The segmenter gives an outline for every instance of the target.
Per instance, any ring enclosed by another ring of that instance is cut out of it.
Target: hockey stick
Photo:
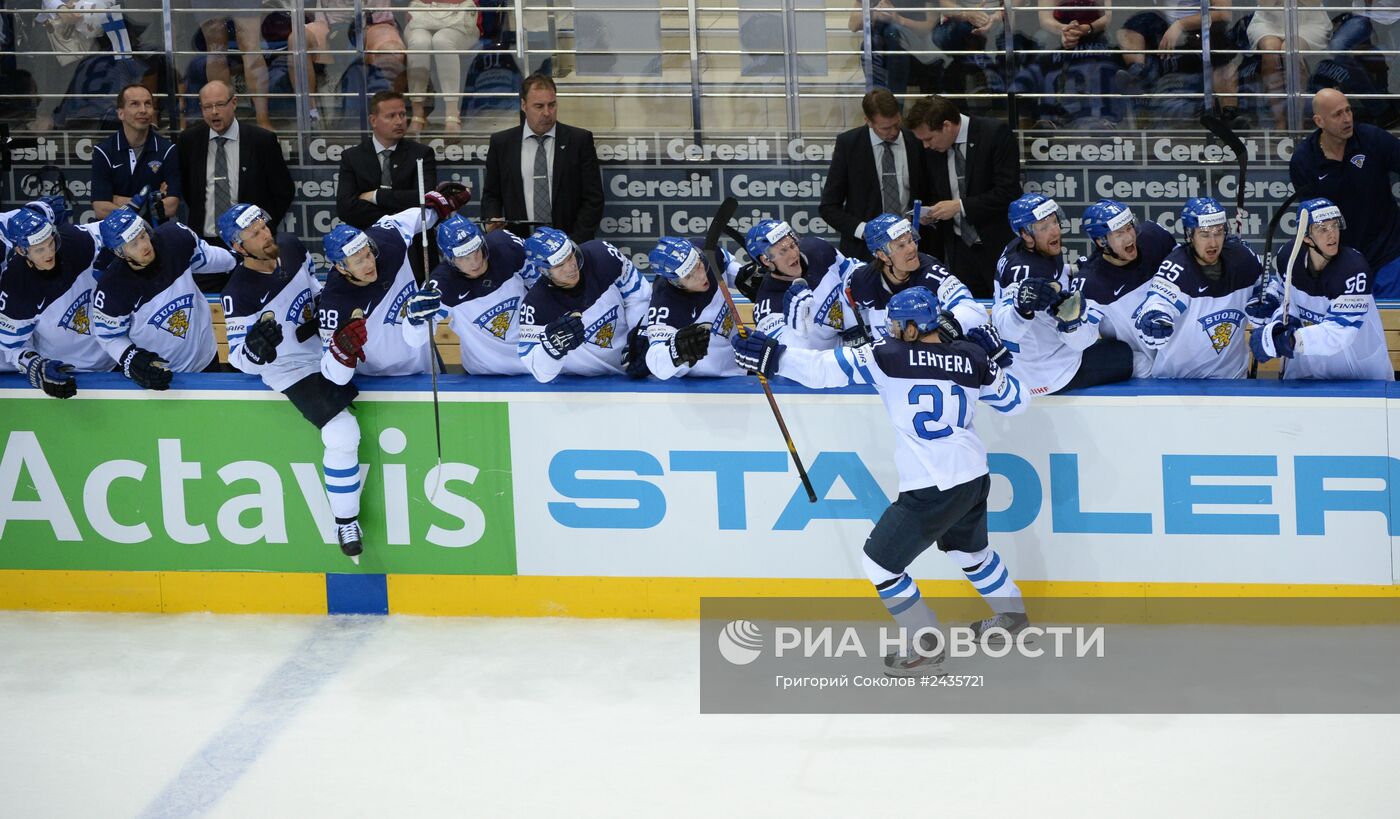
[[[1236,198],[1237,211],[1235,218],[1235,235],[1241,234],[1245,213],[1244,206],[1248,157],[1246,148],[1243,142],[1222,118],[1211,112],[1201,114],[1200,122],[1206,129],[1234,151],[1239,164],[1239,177]]]
[[[436,445],[438,483],[429,499],[435,498],[442,485],[442,441],[438,381],[438,355],[435,339],[435,315],[428,317],[427,321],[434,422]],[[424,170],[424,160],[420,157],[417,161],[417,173],[418,193],[420,204],[420,223],[422,242],[423,270],[423,284],[431,283],[429,261],[426,192]]]
[[[1284,291],[1281,302],[1281,314],[1286,329],[1288,323],[1292,280],[1294,268],[1301,249],[1304,244],[1303,240],[1307,233],[1310,221],[1310,212],[1305,209],[1300,209],[1297,228],[1284,277]],[[1287,359],[1281,357],[1279,377],[1281,381],[1286,373]]]
[[[1311,187],[1299,190],[1295,190],[1276,210],[1270,221],[1266,231],[1266,238],[1264,258],[1265,272],[1265,279],[1263,283],[1263,289],[1267,289],[1269,281],[1278,274],[1276,259],[1273,253],[1273,248],[1276,231],[1283,215],[1300,196],[1305,190],[1310,191]],[[1257,376],[1258,362],[1251,354],[1251,362],[1248,377],[1254,380]]]
[[[737,308],[724,278],[724,269],[720,264],[720,257],[718,253],[718,239],[721,232],[728,227],[730,220],[736,211],[739,203],[733,198],[728,196],[721,204],[712,219],[705,238],[704,251],[716,274],[718,286],[741,338],[747,336],[747,329],[740,320]],[[758,378],[810,502],[816,503],[817,495],[798,453],[767,379],[759,373]]]

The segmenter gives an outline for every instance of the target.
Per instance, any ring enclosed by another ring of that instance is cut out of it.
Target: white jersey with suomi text
[[[269,273],[251,270],[241,262],[236,266],[222,295],[229,349],[228,362],[242,372],[259,376],[269,388],[280,392],[319,370],[322,354],[320,337],[311,323],[315,317],[316,296],[322,287],[314,275],[314,264],[298,238],[290,234],[282,234],[277,237],[280,250],[278,268]],[[244,342],[248,329],[270,310],[282,330],[282,340],[276,349],[276,357],[271,363],[257,364],[248,359]],[[303,340],[298,340],[298,329],[307,326]]]
[[[468,279],[447,260],[438,265],[430,276],[442,294],[442,309],[438,316],[447,320],[459,340],[462,365],[466,373],[478,375],[519,375],[528,372],[518,353],[519,322],[518,313],[527,289],[525,278],[527,265],[523,242],[508,230],[501,229],[485,234],[484,250],[487,255],[487,269],[479,278]]]
[[[95,285],[95,268],[110,259],[94,232],[82,227],[64,225],[57,229],[59,240],[56,266],[51,271],[38,271],[20,255],[11,253],[0,270],[0,371],[13,371],[19,368],[20,358],[30,352],[71,365],[78,372],[99,372],[113,370],[114,360],[97,340],[91,323],[91,300]]]
[[[1078,264],[1078,276],[1082,283],[1081,293],[1098,309],[1102,316],[1099,331],[1101,337],[1121,340],[1133,350],[1133,378],[1145,378],[1150,376],[1156,351],[1145,345],[1137,333],[1135,325],[1137,310],[1145,299],[1153,277],[1161,263],[1177,244],[1167,231],[1155,222],[1150,220],[1137,223],[1137,256],[1132,262],[1121,266],[1112,264],[1096,246],[1089,257],[1080,257]]]
[[[351,284],[336,267],[329,273],[321,297],[318,315],[323,351],[321,367],[324,376],[338,384],[347,384],[356,373],[369,376],[389,376],[427,373],[431,365],[428,322],[415,326],[407,320],[407,301],[419,288],[409,262],[411,243],[420,226],[421,212],[419,208],[411,208],[379,220],[365,231],[377,249],[376,263],[377,279],[365,285]],[[335,331],[351,321],[357,309],[365,321],[367,339],[363,350],[366,359],[353,368],[347,367],[336,360],[329,350]],[[427,230],[436,220],[435,214],[429,213]]]
[[[973,427],[973,416],[979,399],[1005,415],[1023,412],[1029,398],[1016,378],[989,361],[984,350],[975,343],[963,340],[945,344],[902,341],[889,336],[873,345],[818,351],[789,348],[780,356],[778,373],[811,388],[829,388],[868,383],[877,389],[896,433],[895,458],[901,493],[932,486],[945,490],[988,474],[987,451]],[[990,386],[981,386],[987,375],[993,376]]]
[[[201,372],[215,360],[217,352],[208,300],[194,282],[193,274],[229,272],[235,265],[235,258],[227,251],[207,244],[185,225],[171,221],[156,227],[151,238],[157,256],[151,264],[136,270],[125,260],[117,257],[98,275],[92,308],[93,324],[99,341],[115,362],[131,344],[159,355],[176,372]]]
[[[1310,254],[1300,253],[1294,268],[1289,314],[1302,325],[1295,335],[1295,357],[1288,361],[1284,373],[1284,379],[1341,379],[1394,380],[1394,370],[1385,341],[1384,330],[1373,296],[1373,277],[1365,257],[1353,248],[1345,247],[1317,274],[1310,270]],[[1282,248],[1276,260],[1277,269],[1285,270],[1290,248]],[[1271,279],[1271,285],[1280,292],[1282,288],[1282,277]],[[1281,319],[1281,306],[1272,318]]]
[[[654,284],[645,326],[648,342],[646,361],[650,373],[663,380],[679,376],[719,376],[742,375],[743,371],[737,366],[729,340],[736,330],[735,318],[730,312],[707,260],[706,265],[708,289],[702,292],[691,292],[660,279]],[[706,325],[710,334],[706,355],[693,366],[682,363],[678,365],[673,362],[669,344],[678,331],[694,324]],[[725,276],[731,286],[738,266],[726,264]]]
[[[818,237],[805,237],[799,242],[802,276],[812,291],[812,307],[810,315],[800,327],[788,328],[784,308],[785,295],[792,282],[780,279],[770,272],[763,277],[754,301],[753,319],[758,330],[779,340],[787,346],[809,349],[832,349],[840,343],[840,331],[855,326],[855,318],[848,306],[846,290],[850,275],[859,266],[859,262],[847,258],[828,242]]]
[[[1100,313],[1093,303],[1086,304],[1084,320],[1070,330],[1062,330],[1057,319],[1045,311],[1039,311],[1029,319],[1023,318],[1015,309],[1019,288],[1029,277],[1057,281],[1066,292],[1077,288],[1081,281],[1071,277],[1069,268],[1060,257],[1050,258],[1027,248],[1019,237],[1008,244],[998,262],[998,273],[994,288],[993,323],[1014,357],[1010,369],[1033,396],[1053,393],[1065,387],[1078,371],[1082,363],[1083,351],[1099,340]]]

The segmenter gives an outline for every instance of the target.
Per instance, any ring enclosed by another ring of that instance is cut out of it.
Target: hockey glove
[[[362,317],[356,317],[333,333],[329,347],[329,351],[338,363],[349,368],[354,368],[358,362],[365,361],[364,345],[367,341],[367,327]]]
[[[645,379],[650,373],[646,359],[650,341],[644,327],[639,324],[629,332],[623,364],[628,377],[634,379]]]
[[[754,332],[742,337],[736,336],[730,340],[735,352],[735,363],[746,371],[764,377],[771,377],[777,373],[780,360],[785,348],[776,340],[760,332]]]
[[[1164,345],[1174,332],[1174,318],[1165,312],[1156,308],[1142,312],[1136,319],[1135,326],[1139,335],[1146,346],[1150,348],[1158,348]]]
[[[972,328],[966,334],[967,339],[975,343],[985,351],[989,359],[1000,367],[1005,368],[1011,366],[1013,359],[1012,354],[1000,337],[999,333],[993,325],[989,324]]]
[[[757,262],[749,262],[741,267],[738,271],[735,278],[735,288],[751,302],[756,302],[759,287],[766,273],[765,269]]]
[[[544,327],[544,332],[541,338],[541,344],[548,355],[555,360],[561,359],[569,352],[580,346],[584,339],[584,328],[580,312],[572,312],[556,318]]]
[[[425,288],[417,291],[410,296],[406,305],[406,318],[412,326],[421,326],[439,311],[441,304],[441,293],[435,289]]]
[[[1250,338],[1250,348],[1257,362],[1263,363],[1278,357],[1293,358],[1296,354],[1296,333],[1298,326],[1292,321],[1286,322],[1276,320],[1252,331]]]
[[[1058,283],[1048,279],[1031,277],[1023,280],[1019,283],[1015,297],[1015,311],[1024,319],[1032,319],[1036,313],[1051,308],[1059,297],[1060,287]]]
[[[785,324],[789,328],[800,335],[806,335],[807,328],[811,325],[814,296],[806,281],[801,278],[794,280],[785,293],[783,299]]]
[[[1087,308],[1081,293],[1077,291],[1071,291],[1061,295],[1050,309],[1050,313],[1056,318],[1058,332],[1067,333],[1077,330],[1082,323]]]
[[[1253,324],[1258,327],[1269,321],[1272,316],[1280,308],[1280,300],[1278,296],[1267,290],[1262,284],[1255,287],[1245,307],[1245,312]]]
[[[863,323],[856,326],[839,331],[841,346],[851,348],[869,345],[874,343],[874,339]]]
[[[696,323],[681,329],[672,336],[669,342],[669,349],[672,361],[675,366],[687,365],[693,366],[706,356],[711,334],[709,325],[701,323]]]
[[[170,386],[172,374],[168,363],[153,352],[131,345],[122,354],[118,362],[125,377],[145,389],[166,390]]]
[[[941,341],[945,343],[950,343],[964,337],[964,333],[959,321],[951,312],[944,310],[939,313],[937,320],[936,331]]]
[[[432,209],[437,214],[439,221],[444,220],[471,201],[472,195],[469,189],[457,182],[443,182],[434,189],[426,194],[423,202],[424,206]]]
[[[128,200],[125,206],[139,214],[143,214],[143,212],[151,195],[149,186],[143,186],[139,192]]]
[[[63,399],[73,397],[77,391],[76,381],[71,374],[73,367],[59,360],[43,358],[36,353],[26,353],[27,358],[22,358],[21,365],[31,385],[52,397]]]
[[[260,317],[247,331],[243,344],[245,357],[253,364],[260,365],[271,363],[276,360],[278,347],[283,339],[283,330],[271,311],[266,311]]]

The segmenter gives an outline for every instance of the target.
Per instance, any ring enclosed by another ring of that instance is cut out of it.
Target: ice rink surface
[[[1396,816],[1397,716],[739,716],[699,714],[697,625],[692,622],[490,619],[0,613],[0,817],[549,817],[1102,816]]]

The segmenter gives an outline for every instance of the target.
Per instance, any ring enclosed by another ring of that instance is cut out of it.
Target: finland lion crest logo
[[[512,322],[519,301],[519,297],[511,297],[495,305],[480,315],[474,320],[475,324],[495,337],[504,340]]]
[[[285,321],[295,325],[299,325],[309,321],[312,317],[314,302],[310,288],[301,291],[291,303],[285,315]]]
[[[192,306],[194,298],[193,294],[186,294],[168,303],[153,314],[148,320],[148,324],[163,330],[183,340],[189,332]]]
[[[70,304],[60,320],[60,326],[82,335],[91,335],[90,325],[89,306],[92,290],[85,290]]]
[[[585,339],[599,348],[610,349],[614,340],[618,308],[615,306],[587,327],[585,331]]]
[[[816,316],[819,323],[828,327],[839,330],[844,327],[844,315],[843,304],[840,297],[841,293],[839,288],[830,293],[817,312]]]
[[[409,282],[404,287],[395,297],[385,315],[384,324],[399,324],[407,318],[407,302],[416,288],[415,283]]]
[[[1245,316],[1242,311],[1234,309],[1226,309],[1200,317],[1198,321],[1207,335],[1215,352],[1219,354],[1229,347],[1235,335],[1240,328]]]

